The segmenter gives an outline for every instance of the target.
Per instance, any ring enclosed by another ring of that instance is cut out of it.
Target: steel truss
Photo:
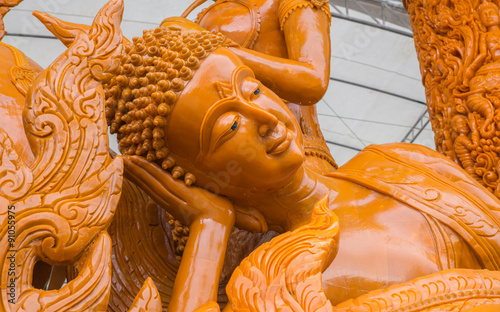
[[[402,2],[398,0],[330,0],[331,12],[333,17],[349,20],[398,33],[407,36],[412,36],[412,32],[410,23],[410,19],[403,6]]]

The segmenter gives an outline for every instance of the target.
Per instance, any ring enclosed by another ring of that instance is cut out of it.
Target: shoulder
[[[371,167],[377,158],[388,166],[408,167],[409,166],[417,168],[421,170],[429,170],[440,175],[462,180],[466,181],[473,180],[471,176],[455,163],[441,154],[427,147],[418,144],[398,143],[389,143],[391,144],[371,145],[365,148],[350,161],[345,165],[348,167],[356,166]]]
[[[447,181],[453,188],[465,190],[470,194],[474,194],[483,203],[491,207],[499,207],[499,201],[495,196],[458,165],[438,152],[424,146],[416,144],[400,143],[393,143],[395,144],[370,145],[339,169],[349,171],[353,170],[365,172],[380,172],[383,176],[383,172],[394,170],[398,171],[402,175],[410,175],[419,176],[426,179],[433,177],[441,181]]]
[[[307,7],[309,7],[316,10],[322,14],[326,14],[331,20],[331,15],[330,11],[329,2],[328,0],[279,0],[278,12],[278,16],[281,28],[283,29],[284,24],[288,18],[295,10]]]

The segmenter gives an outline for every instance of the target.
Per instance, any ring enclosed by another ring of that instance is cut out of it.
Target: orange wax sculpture
[[[498,110],[499,104],[498,86],[500,81],[500,20],[499,3],[495,1],[462,1],[456,6],[450,2],[445,1],[429,2],[416,0],[403,1],[411,18],[417,52],[426,93],[429,116],[435,136],[435,142],[437,150],[461,166],[480,183],[500,198],[500,134]]]
[[[6,112],[1,131],[0,204],[2,285],[0,311],[216,311],[221,274],[231,276],[226,285],[227,300],[219,299],[225,311],[397,311],[430,311],[439,309],[487,311],[500,303],[500,201],[460,167],[435,151],[413,144],[392,144],[368,147],[341,168],[325,175],[305,159],[301,126],[283,100],[260,81],[244,59],[233,51],[234,43],[222,34],[211,33],[184,19],[170,19],[166,24],[130,41],[123,38],[119,27],[124,6],[121,0],[112,0],[101,9],[91,27],[64,22],[45,14],[35,13],[45,24],[69,48],[41,73],[19,50],[2,45],[2,107]],[[37,260],[52,266],[76,268],[76,272],[67,275],[67,283],[52,290],[35,288]],[[107,125],[117,135],[122,156],[111,155],[108,149]],[[26,68],[26,76],[15,75],[17,67]],[[16,253],[13,269],[9,271],[13,249]],[[14,221],[16,229],[9,235],[9,221]]]

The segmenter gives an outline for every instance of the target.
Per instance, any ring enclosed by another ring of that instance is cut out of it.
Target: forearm
[[[228,240],[234,221],[234,217],[223,223],[217,222],[209,218],[201,218],[192,223],[190,230],[190,235],[185,247],[180,266],[175,280],[172,298],[169,307],[169,311],[178,311],[189,312],[193,311],[202,305],[210,301],[216,301],[220,274],[221,273]]]
[[[314,66],[303,62],[271,56],[251,50],[243,48],[230,48],[232,52],[239,56],[245,64],[253,70],[257,79],[285,100],[304,105],[311,105],[317,103],[322,97],[328,86],[328,74],[325,73],[327,65]]]
[[[148,161],[144,157],[132,156],[123,156],[125,168],[125,176],[133,181],[167,211],[172,213],[190,227],[190,233],[176,277],[171,301],[169,307],[169,311],[189,312],[194,310],[209,301],[216,301],[219,278],[223,264],[229,235],[235,222],[235,214],[233,205],[227,199],[194,186],[189,187],[178,181],[156,164]]]

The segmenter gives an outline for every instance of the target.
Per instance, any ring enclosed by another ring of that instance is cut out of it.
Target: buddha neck
[[[247,198],[233,200],[234,204],[241,207],[251,207],[261,211],[268,222],[271,230],[284,231],[292,230],[299,226],[309,222],[314,205],[328,193],[330,197],[330,202],[336,197],[337,193],[334,189],[333,181],[329,178],[323,176],[303,166],[293,178],[291,182],[281,189],[271,194],[256,194]]]

